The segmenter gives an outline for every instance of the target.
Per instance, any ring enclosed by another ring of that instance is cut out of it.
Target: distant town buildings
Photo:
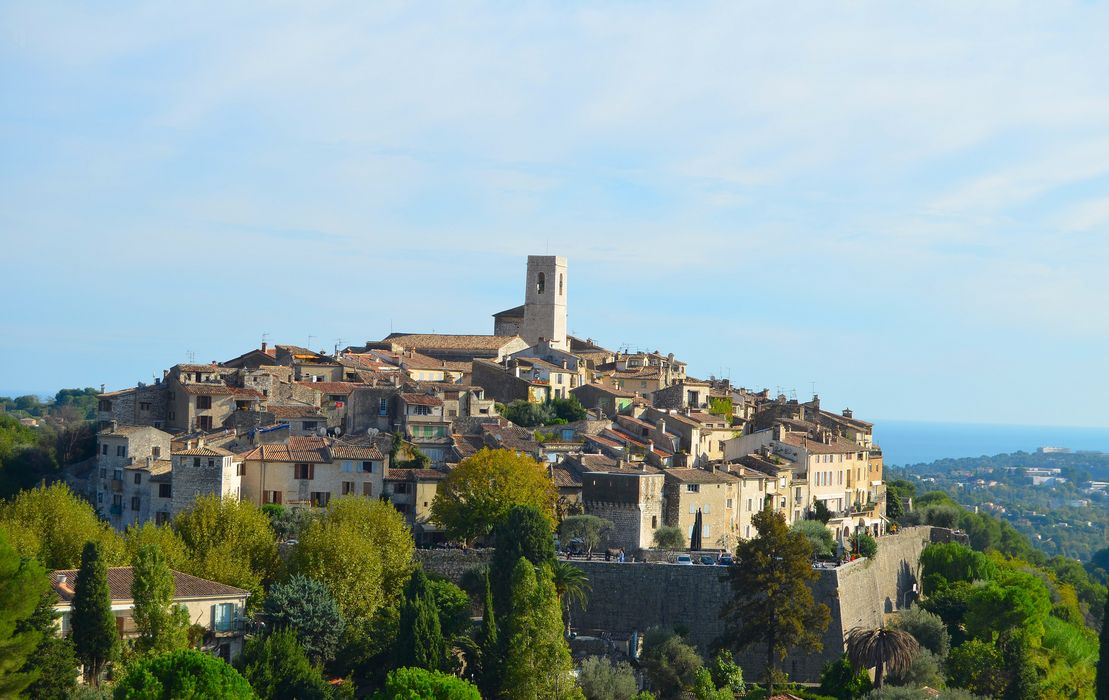
[[[443,537],[428,515],[438,485],[458,462],[484,447],[509,449],[544,462],[559,491],[559,509],[598,515],[615,523],[614,541],[626,549],[647,549],[659,527],[674,526],[691,539],[698,522],[705,549],[729,548],[752,535],[751,515],[768,506],[792,522],[811,516],[819,503],[830,513],[829,527],[841,543],[857,532],[885,533],[883,462],[870,425],[847,410],[829,412],[815,395],[809,402],[733,386],[727,380],[696,378],[672,351],[622,348],[616,351],[567,333],[568,262],[561,256],[530,256],[526,262],[524,304],[494,314],[490,336],[402,332],[330,352],[267,342],[226,361],[175,364],[154,381],[99,395],[96,465],[70,477],[117,529],[146,522],[166,522],[205,494],[290,507],[323,507],[340,496],[386,499],[405,515],[421,543]],[[499,415],[496,404],[575,399],[588,411],[584,421],[523,429]]]

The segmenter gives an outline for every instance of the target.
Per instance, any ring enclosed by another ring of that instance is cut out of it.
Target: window
[[[139,406],[141,411],[149,411],[152,405],[148,402],[140,402]]]
[[[387,414],[387,399],[383,398],[379,400],[378,412],[381,417]]]
[[[264,503],[282,504],[282,491],[264,491]]]
[[[536,286],[536,290],[538,294],[543,294],[545,289],[545,275],[543,272],[539,272],[537,276]]]
[[[202,395],[196,397],[196,408],[202,410],[211,409],[212,403],[211,396],[206,395]]]
[[[693,493],[699,492],[699,484],[686,484],[686,491]]]
[[[368,497],[372,497],[372,484],[369,482],[363,482],[363,496]]]
[[[314,431],[317,429],[318,423],[317,421],[302,421],[302,429],[305,431]]]
[[[135,473],[134,476],[134,484],[139,485],[141,484],[141,473]]]
[[[564,277],[561,272],[559,275],[559,289],[558,293],[560,297],[564,294]]]
[[[366,473],[373,473],[373,461],[362,461],[362,471]]]
[[[746,509],[749,513],[752,509],[752,504],[753,502],[752,498],[748,498],[747,503],[747,507]]]
[[[101,449],[101,454],[106,456],[108,453],[108,445],[106,444],[102,444]]]
[[[201,458],[197,457],[194,457],[193,462],[193,466],[196,467],[200,467],[201,465]]]
[[[233,628],[235,604],[231,603],[221,603],[213,606],[213,630],[219,632],[224,632],[229,631]]]
[[[236,463],[236,475],[241,477],[245,475],[245,462]]]
[[[131,499],[131,510],[136,511],[140,510],[140,498],[137,496],[133,496]]]
[[[349,472],[353,472],[353,462],[349,461],[343,461],[341,465],[341,471],[349,473]]]
[[[163,525],[169,522],[170,516],[168,512],[158,512],[156,514],[155,521],[156,525]]]
[[[652,529],[657,529],[658,526],[657,521],[657,515],[652,515],[651,521],[651,525]]]
[[[123,473],[122,469],[114,469],[113,472],[113,480],[122,481],[123,477]]]
[[[355,493],[355,482],[351,481],[343,481],[342,484],[341,491],[342,495],[351,495]]]
[[[163,483],[159,485],[159,498],[172,498],[172,489],[171,484]]]
[[[703,509],[703,513],[707,514],[711,513],[711,504],[704,504]]]
[[[172,421],[173,420],[175,420],[175,412],[173,411],[169,411],[168,415],[168,419]]]
[[[116,453],[116,457],[126,457],[126,446],[117,446]]]
[[[330,498],[330,492],[311,492],[311,504],[316,507],[325,507],[328,505]]]
[[[113,494],[113,506],[118,507],[122,505],[122,496],[119,494]]]
[[[311,480],[314,478],[314,464],[294,464],[294,479]]]
[[[104,499],[104,493],[98,491],[97,494],[97,502],[102,504]]]
[[[101,468],[100,471],[100,478],[102,479],[106,479],[107,477],[107,469],[105,468]]]
[[[415,415],[431,415],[431,409],[429,406],[419,405],[415,405],[412,412]]]
[[[103,399],[99,401],[98,410],[102,412],[111,412],[111,401],[109,400]]]
[[[154,459],[159,459],[161,456],[161,450],[160,446],[153,446],[151,449],[151,454]]]
[[[206,415],[197,417],[197,428],[201,430],[211,430],[213,424],[213,420],[211,416]]]
[[[393,490],[395,494],[405,494],[409,493],[409,484],[405,482],[399,482],[394,485]]]
[[[732,509],[733,507],[733,499],[727,499],[726,502],[726,508],[728,509]]]

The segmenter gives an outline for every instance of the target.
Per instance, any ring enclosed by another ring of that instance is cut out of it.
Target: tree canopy
[[[220,659],[196,650],[186,649],[150,657],[129,666],[124,676],[114,685],[113,696],[115,700],[173,700],[211,698],[220,698],[224,700],[253,700],[257,697],[248,682],[232,667]]]
[[[299,700],[327,700],[331,695],[330,689],[320,672],[313,666],[291,630],[278,630],[263,636],[255,636],[249,639],[235,664],[237,668],[261,700],[283,700],[290,697]]]
[[[47,569],[73,569],[79,564],[85,544],[90,541],[98,542],[100,555],[110,566],[127,563],[123,539],[106,522],[101,520],[89,504],[71,492],[65,484],[59,482],[19,492],[12,500],[0,504],[0,527],[7,531],[11,543],[21,555],[38,559]]]
[[[133,575],[131,594],[134,601],[132,615],[138,634],[134,647],[138,653],[161,653],[187,647],[188,643],[189,614],[184,606],[173,604],[175,589],[174,577],[159,547],[151,544],[140,548],[133,561]]]
[[[298,574],[292,576],[288,581],[274,585],[267,594],[264,604],[265,617],[275,629],[291,631],[312,663],[330,661],[335,655],[346,623],[334,598],[326,586],[318,581]]]
[[[592,552],[597,547],[604,543],[615,527],[611,521],[594,515],[575,515],[564,518],[559,527],[561,541],[565,542],[575,539],[580,539],[588,552]]]
[[[465,459],[440,483],[431,507],[431,518],[445,528],[449,538],[470,541],[489,534],[495,525],[505,518],[513,505],[531,505],[547,518],[551,526],[555,526],[555,506],[557,499],[557,490],[544,465],[527,456],[503,449],[491,450],[486,448]]]
[[[501,693],[510,698],[572,698],[577,691],[572,674],[573,666],[568,645],[563,635],[562,620],[548,565],[543,564],[538,570],[528,559],[521,557],[513,570],[511,580],[511,605],[507,628],[507,638]]]
[[[418,668],[399,668],[389,672],[384,689],[373,696],[375,700],[481,700],[481,696],[475,686],[464,680],[444,673]]]
[[[25,626],[35,612],[43,593],[49,586],[43,567],[35,560],[23,559],[7,541],[4,532],[0,529],[0,697],[15,697],[38,678],[38,670],[24,668],[43,638],[43,632]]]

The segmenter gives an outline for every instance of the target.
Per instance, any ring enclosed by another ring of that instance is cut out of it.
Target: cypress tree
[[[536,567],[546,564],[554,564],[556,560],[553,531],[547,518],[535,506],[513,506],[504,521],[495,527],[496,544],[490,567],[494,604],[503,625],[510,601],[510,586],[518,560],[523,557]]]
[[[572,676],[573,665],[568,645],[565,639],[560,608],[548,565],[537,569],[525,558],[521,556],[513,572],[511,584],[511,613],[507,626],[502,691],[503,696],[514,698],[552,698],[577,697]]]
[[[434,671],[440,670],[445,664],[445,643],[442,636],[437,607],[427,585],[427,579],[422,569],[416,569],[406,586],[405,597],[400,610],[400,633],[398,638],[397,657],[398,667],[418,667]]]
[[[479,640],[481,651],[481,670],[479,686],[483,696],[492,698],[497,695],[500,684],[501,663],[503,656],[499,641],[497,623],[495,615],[489,572],[487,568],[484,574],[484,595],[482,623]]]
[[[24,668],[24,664],[33,659],[33,655],[42,638],[41,631],[28,627],[28,623],[34,615],[42,591],[48,587],[45,571],[36,561],[22,559],[0,531],[0,697],[14,697],[26,689],[39,675],[38,670]]]
[[[86,680],[98,688],[105,665],[118,655],[120,641],[111,607],[111,599],[107,576],[107,567],[101,556],[99,545],[94,542],[87,542],[83,549],[80,568],[77,574],[72,610],[73,640],[77,657],[85,666]]]
[[[1096,698],[1109,698],[1109,596],[1107,596],[1105,608],[1102,620],[1102,628],[1100,638],[1100,650],[1096,685]]]

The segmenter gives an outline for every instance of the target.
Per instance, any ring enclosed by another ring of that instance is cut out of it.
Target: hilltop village
[[[699,520],[701,549],[732,550],[738,541],[752,536],[751,517],[768,505],[794,523],[821,506],[828,511],[827,525],[842,548],[855,533],[886,534],[882,452],[872,439],[872,426],[846,410],[825,411],[816,395],[808,402],[732,386],[727,380],[694,378],[674,352],[615,351],[567,333],[568,265],[564,256],[529,256],[523,304],[494,314],[491,334],[457,335],[401,332],[329,353],[293,345],[265,343],[228,360],[174,365],[153,382],[99,395],[97,457],[73,470],[66,479],[119,530],[144,522],[168,523],[203,493],[289,507],[323,507],[335,498],[352,494],[389,501],[405,516],[419,545],[440,543],[444,532],[428,517],[437,486],[457,463],[483,448],[505,448],[543,462],[559,490],[559,514],[595,514],[614,523],[609,545],[635,554],[652,548],[658,528],[677,528],[690,539]],[[571,416],[542,424],[552,402],[567,407]]]

